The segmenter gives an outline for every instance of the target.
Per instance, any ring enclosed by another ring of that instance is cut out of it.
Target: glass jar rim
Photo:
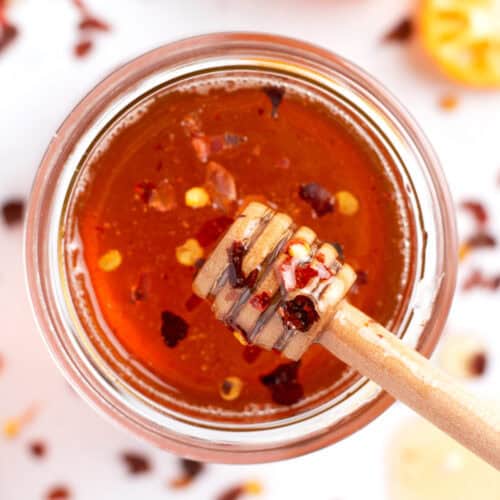
[[[71,158],[77,162],[84,149],[77,144],[96,127],[100,127],[128,101],[156,85],[164,85],[167,77],[171,81],[208,67],[227,68],[238,63],[243,67],[276,67],[331,85],[335,82],[339,89],[344,86],[360,104],[376,107],[383,125],[391,129],[394,136],[404,140],[408,150],[422,170],[420,182],[414,189],[427,190],[426,220],[434,226],[425,227],[426,239],[422,244],[426,253],[420,277],[422,285],[415,293],[420,296],[413,306],[421,309],[411,321],[422,322],[421,333],[413,338],[414,346],[427,356],[431,353],[443,327],[452,299],[456,275],[456,231],[450,195],[437,159],[424,135],[403,107],[378,82],[351,63],[324,49],[293,39],[258,33],[217,33],[181,40],[153,50],[124,65],[99,83],[73,110],[55,135],[42,161],[35,180],[26,217],[25,250],[26,273],[32,306],[40,329],[53,357],[66,377],[84,399],[107,416],[156,445],[186,456],[203,460],[250,463],[286,458],[309,452],[342,439],[375,418],[392,403],[392,399],[372,382],[365,383],[362,398],[349,416],[323,412],[287,425],[243,432],[230,432],[226,429],[199,429],[187,422],[170,420],[135,402],[131,393],[122,388],[113,391],[108,382],[101,380],[90,359],[82,359],[67,327],[71,314],[60,307],[65,290],[58,289],[51,272],[60,266],[54,235],[60,232],[55,216],[66,195],[60,186],[67,185],[75,170],[68,167]]]

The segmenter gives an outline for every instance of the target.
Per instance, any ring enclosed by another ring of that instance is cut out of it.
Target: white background
[[[249,30],[273,32],[305,39],[335,51],[360,65],[384,83],[409,108],[428,135],[440,156],[456,201],[466,198],[486,199],[493,213],[500,211],[497,175],[500,168],[500,93],[480,93],[457,88],[433,73],[410,46],[380,44],[381,36],[410,10],[409,1],[397,0],[86,0],[94,12],[112,24],[112,32],[97,37],[95,50],[84,60],[76,60],[71,53],[77,34],[78,13],[69,0],[17,0],[9,13],[22,32],[14,45],[0,55],[0,202],[15,195],[26,197],[38,163],[51,136],[75,103],[102,77],[123,62],[147,50],[187,35],[220,30]],[[377,500],[386,498],[386,457],[388,441],[410,412],[398,404],[369,426],[343,442],[314,454],[285,462],[256,466],[210,466],[203,477],[186,490],[169,491],[168,480],[176,475],[176,458],[138,441],[103,420],[73,394],[52,363],[34,327],[23,281],[21,229],[8,229],[0,224],[0,351],[5,357],[5,368],[0,377],[0,423],[26,409],[34,401],[41,407],[38,416],[12,441],[0,435],[0,500],[28,500],[41,498],[52,483],[68,484],[78,500],[148,499],[210,499],[234,481],[256,478],[264,482],[264,499]],[[492,365],[485,380],[475,387],[492,398],[498,395],[500,343],[498,294],[476,292],[464,295],[458,292],[446,334],[469,333],[480,336],[490,345]],[[126,475],[117,455],[125,449],[141,451],[152,457],[154,472],[134,479]],[[465,270],[476,265],[500,271],[498,252],[480,252],[464,265]],[[27,453],[27,443],[36,437],[45,440],[49,447],[47,457],[37,462]],[[459,109],[445,114],[436,104],[440,96],[451,90],[460,97]],[[462,233],[467,232],[467,218],[460,219]],[[492,232],[499,234],[495,218]]]

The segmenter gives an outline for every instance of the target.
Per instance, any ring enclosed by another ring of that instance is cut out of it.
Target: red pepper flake
[[[271,299],[271,297],[269,293],[265,291],[262,292],[262,293],[255,295],[250,299],[249,303],[256,309],[261,312],[265,310],[266,310],[270,303]]]
[[[199,306],[203,301],[201,298],[194,294],[192,294],[187,300],[185,304],[187,311],[191,312]]]
[[[203,463],[196,461],[182,458],[179,462],[180,462],[181,472],[180,476],[174,479],[170,483],[171,488],[180,488],[188,486],[190,483],[204,471],[205,467]]]
[[[183,118],[181,122],[181,126],[188,137],[192,137],[197,136],[201,134],[202,125],[201,120],[197,112],[193,112],[188,114]]]
[[[496,247],[497,241],[495,237],[487,233],[483,232],[480,232],[468,238],[465,242],[468,248],[472,249],[475,248],[491,248]]]
[[[299,189],[299,194],[300,198],[309,204],[312,208],[316,216],[320,217],[332,212],[333,212],[334,208],[335,199],[327,189],[315,182],[304,184],[302,184]]]
[[[2,212],[4,223],[8,226],[13,226],[21,223],[23,219],[25,205],[23,200],[19,199],[13,199],[5,202],[2,206]]]
[[[163,213],[173,210],[177,207],[177,201],[174,187],[167,179],[163,179],[159,184],[150,191],[148,201],[148,206],[157,211]]]
[[[29,445],[29,450],[32,456],[38,459],[39,458],[43,458],[46,454],[47,449],[45,443],[42,441],[38,440],[36,441],[32,441]]]
[[[61,485],[57,485],[57,486],[51,488],[47,493],[45,497],[46,500],[67,500],[71,498],[71,494],[69,488],[65,486]]]
[[[6,0],[0,0],[0,52],[6,49],[17,37],[19,33],[18,28],[14,25],[8,20],[5,12],[6,8]]]
[[[171,348],[176,347],[178,343],[186,337],[189,327],[187,322],[181,317],[169,311],[163,311],[161,314],[161,334],[166,345]]]
[[[350,291],[351,293],[355,293],[359,292],[360,285],[361,286],[366,285],[368,282],[368,275],[366,271],[360,270],[356,270],[356,279]]]
[[[483,227],[487,223],[489,218],[488,213],[483,203],[473,200],[467,200],[460,203],[460,208],[470,213],[476,222],[479,228]]]
[[[304,295],[298,295],[291,300],[285,302],[280,308],[280,313],[282,317],[284,325],[289,328],[294,328],[299,331],[306,333],[319,318],[317,311],[313,302],[310,298]]]
[[[262,491],[262,485],[258,482],[254,481],[250,481],[241,485],[237,485],[229,488],[218,496],[217,495],[217,500],[237,500],[243,496],[250,495],[259,495]]]
[[[90,15],[86,15],[78,24],[78,29],[84,31],[88,30],[103,31],[105,32],[110,31],[110,25],[102,20]]]
[[[243,359],[249,364],[251,364],[255,362],[262,352],[262,350],[259,346],[253,345],[248,345],[244,347],[243,354]]]
[[[360,270],[356,270],[356,277],[355,284],[358,285],[364,285],[368,283],[368,275],[366,271]]]
[[[143,181],[138,183],[134,186],[134,190],[135,196],[145,204],[149,204],[153,191],[156,187],[155,183],[148,181]]]
[[[302,398],[304,393],[302,385],[298,381],[298,370],[300,366],[300,361],[281,364],[268,374],[261,376],[260,379],[261,383],[270,389],[272,398],[277,404],[288,405],[294,404]]]
[[[98,32],[107,32],[111,29],[109,24],[101,19],[92,14],[82,0],[73,0],[73,4],[78,10],[80,14],[80,20],[78,23],[78,28],[80,35],[80,40],[74,45],[74,52],[75,56],[81,58],[85,56],[90,52],[94,45],[94,40],[90,37],[95,35]]]
[[[294,267],[296,264],[293,258],[289,256],[278,266],[277,271],[278,277],[282,285],[286,291],[290,291],[296,289],[295,271]]]
[[[217,496],[217,500],[237,500],[241,498],[242,496],[246,494],[246,492],[244,486],[240,485],[236,485],[236,486],[231,487]]]
[[[245,136],[227,132],[221,135],[209,136],[204,139],[208,141],[209,147],[209,155],[215,154],[227,150],[232,149],[241,145],[247,142],[248,138]]]
[[[279,169],[286,170],[288,170],[290,167],[290,163],[291,165],[290,159],[286,157],[282,157],[284,158],[280,158],[275,164],[275,167]]]
[[[382,40],[385,42],[406,42],[411,39],[414,31],[414,25],[412,19],[409,17],[405,17],[400,21],[391,29],[384,35]]]
[[[5,19],[2,15],[3,14],[0,10],[0,52],[6,49],[17,37],[19,33],[18,28]]]
[[[259,272],[258,269],[255,269],[250,272],[246,278],[245,282],[245,286],[250,289],[254,287],[258,277]]]
[[[149,459],[145,455],[135,452],[130,451],[126,451],[120,455],[121,459],[125,465],[129,475],[141,475],[150,472],[152,467]]]
[[[205,137],[194,137],[191,141],[192,146],[197,157],[200,162],[207,163],[210,151],[210,147],[209,140]]]
[[[489,276],[485,275],[482,271],[476,269],[472,270],[468,277],[464,281],[462,287],[463,291],[469,291],[475,288],[481,288],[493,291],[497,290],[500,286],[500,274]]]
[[[84,57],[90,52],[93,47],[93,42],[90,40],[83,40],[75,44],[74,49],[74,55],[79,58],[83,58]]]
[[[228,211],[232,208],[233,204],[237,199],[237,191],[235,179],[232,173],[220,164],[210,160],[206,168],[205,187],[210,195],[211,200],[217,208]]]
[[[314,268],[308,263],[302,263],[297,265],[295,269],[296,288],[300,289],[305,288],[310,281],[318,275],[318,271]]]
[[[281,104],[283,100],[285,93],[285,89],[281,87],[265,87],[263,90],[264,92],[270,100],[272,108],[271,113],[272,118],[278,118],[278,111]]]
[[[141,273],[138,279],[136,284],[132,286],[131,291],[131,299],[133,303],[140,302],[146,300],[151,290],[152,283],[152,279],[150,273]]]
[[[225,232],[234,221],[234,219],[230,217],[226,216],[221,216],[211,219],[210,219],[203,223],[201,227],[195,236],[201,246],[206,247],[217,241]]]
[[[488,363],[488,360],[485,352],[478,352],[473,355],[470,359],[468,363],[469,372],[472,376],[477,377],[484,375],[486,371]]]
[[[233,288],[245,288],[243,287],[253,288],[258,277],[258,270],[254,269],[248,276],[244,275],[242,268],[243,259],[247,251],[244,244],[239,241],[234,241],[228,251],[229,263],[229,282]]]

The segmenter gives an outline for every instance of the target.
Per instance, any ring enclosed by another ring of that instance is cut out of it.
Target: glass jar
[[[197,419],[162,406],[128,383],[114,368],[112,361],[96,349],[71,300],[62,252],[67,204],[79,172],[89,154],[119,117],[156,91],[180,82],[206,75],[240,75],[250,72],[275,79],[291,80],[328,95],[350,111],[380,142],[396,164],[402,177],[414,217],[416,254],[414,279],[405,298],[405,308],[392,330],[407,343],[427,356],[431,353],[443,328],[453,295],[456,275],[456,237],[452,202],[438,162],[427,140],[403,107],[377,82],[354,65],[325,50],[300,41],[271,35],[244,33],[224,33],[201,36],[176,42],[149,52],[118,69],[91,91],[70,114],[51,142],[36,176],[27,215],[25,246],[27,277],[34,313],[48,347],[63,373],[80,395],[104,415],[154,444],[178,454],[201,460],[236,463],[255,463],[297,456],[336,442],[370,422],[391,404],[392,399],[373,382],[363,377],[333,400],[291,417],[252,424],[223,423]]]

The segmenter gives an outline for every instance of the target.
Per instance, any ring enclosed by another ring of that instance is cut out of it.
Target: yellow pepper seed
[[[236,339],[241,345],[246,346],[248,345],[248,343],[244,335],[239,331],[235,331],[237,330],[233,331],[233,334]]]
[[[357,198],[353,194],[348,191],[338,191],[335,196],[338,210],[342,215],[352,216],[356,214],[359,209],[359,202]]]
[[[465,260],[469,254],[470,254],[471,250],[470,246],[466,243],[462,243],[459,247],[458,252],[458,256],[459,262],[461,262]]]
[[[16,437],[19,433],[21,429],[21,424],[18,418],[13,418],[8,420],[4,423],[3,430],[3,434],[8,438],[12,438]]]
[[[193,208],[201,208],[206,206],[210,204],[210,197],[207,191],[202,187],[193,187],[186,191],[185,196],[185,202],[186,206]]]
[[[306,242],[299,242],[295,243],[291,243],[288,249],[289,255],[300,260],[306,259],[310,256],[311,250],[310,245]]]
[[[259,495],[263,492],[263,488],[261,483],[257,481],[249,481],[244,484],[243,488],[245,492],[246,493],[252,495]]]
[[[224,400],[231,401],[237,399],[241,393],[243,387],[243,383],[239,377],[231,376],[226,378],[225,378],[221,385],[220,384],[219,392],[221,396]]]
[[[98,260],[98,265],[100,269],[106,272],[110,272],[116,270],[120,266],[122,262],[122,258],[121,254],[118,250],[112,249],[114,250],[110,250],[100,257],[99,262]]]
[[[190,238],[184,243],[176,248],[176,258],[178,262],[182,265],[187,266],[194,266],[197,261],[203,257],[204,251],[197,240],[193,238]]]

